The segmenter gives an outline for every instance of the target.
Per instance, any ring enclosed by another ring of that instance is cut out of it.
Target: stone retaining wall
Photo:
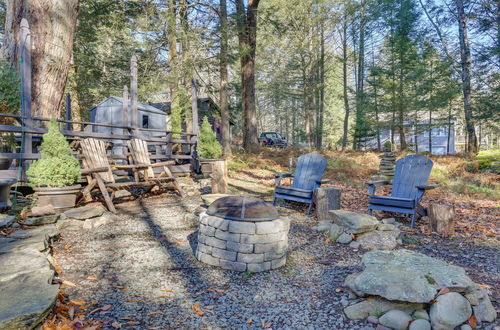
[[[199,221],[198,244],[195,257],[202,262],[225,269],[244,272],[260,272],[278,268],[286,264],[286,252],[288,244],[288,233],[290,225],[290,219],[280,219],[269,221],[254,222],[229,220],[214,216],[207,215],[204,211],[200,216]]]

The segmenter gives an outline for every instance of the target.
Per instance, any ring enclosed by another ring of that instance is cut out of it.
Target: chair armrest
[[[416,186],[417,189],[422,190],[427,190],[434,189],[442,185],[438,184],[430,184],[428,185],[424,185]]]
[[[162,167],[166,166],[175,165],[175,161],[171,160],[173,161],[167,161],[156,163],[151,164],[150,166],[154,168],[158,167]]]
[[[88,174],[103,172],[106,172],[110,169],[107,167],[100,167],[96,168],[84,169],[81,170],[81,174],[87,175]]]
[[[142,169],[150,167],[148,166],[150,165],[142,164],[135,164],[133,165],[114,165],[113,167],[116,169]]]
[[[293,178],[294,176],[290,173],[276,173],[274,177],[276,185],[280,185],[282,179],[285,178],[289,177]]]

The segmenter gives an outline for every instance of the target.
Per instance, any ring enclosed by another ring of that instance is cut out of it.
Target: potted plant
[[[201,166],[201,170],[204,175],[207,176],[212,172],[212,168],[211,163],[220,159],[222,155],[222,148],[220,144],[217,139],[216,135],[211,126],[206,116],[205,115],[203,121],[199,138],[197,145],[197,151],[199,159]]]
[[[27,172],[28,180],[30,184],[34,189],[38,199],[38,206],[42,206],[50,204],[56,209],[62,210],[76,206],[75,205],[77,195],[80,191],[80,185],[75,185],[80,176],[80,166],[78,161],[72,154],[68,143],[63,135],[59,131],[58,123],[54,120],[49,123],[48,132],[43,135],[43,140],[41,146],[41,158],[33,163],[29,168]]]

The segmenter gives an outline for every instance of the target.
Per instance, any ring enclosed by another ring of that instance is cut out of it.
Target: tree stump
[[[227,193],[228,186],[227,161],[225,160],[219,160],[211,162],[212,169],[212,173],[210,174],[211,182],[212,194],[220,193]]]
[[[315,199],[316,211],[316,215],[319,220],[325,220],[330,219],[329,210],[336,210],[340,209],[341,190],[339,188],[329,187],[321,187],[316,190]]]
[[[436,232],[444,237],[449,236],[454,234],[454,223],[453,219],[455,214],[454,207],[450,205],[436,204],[431,204],[428,209],[428,213],[430,229],[431,231]]]

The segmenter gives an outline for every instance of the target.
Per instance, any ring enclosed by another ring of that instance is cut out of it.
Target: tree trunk
[[[227,67],[228,45],[228,31],[227,8],[226,0],[220,0],[221,33],[220,46],[220,105],[221,113],[222,135],[222,141],[223,153],[225,157],[231,156],[230,125],[229,121],[228,84],[228,71]]]
[[[237,0],[236,4],[237,10],[237,15],[239,38],[239,42],[241,54],[242,94],[244,118],[243,147],[248,152],[257,152],[259,148],[257,132],[256,106],[255,93],[255,61],[256,45],[257,23],[257,9],[260,0],[248,0],[248,6],[245,12],[244,0]]]
[[[457,14],[459,31],[461,62],[461,72],[463,96],[464,108],[464,114],[467,133],[468,131],[467,147],[468,153],[478,153],[478,143],[475,131],[474,122],[472,117],[471,96],[471,67],[472,63],[467,28],[467,19],[464,8],[463,0],[456,0]]]
[[[336,210],[340,209],[341,194],[341,190],[339,188],[327,187],[321,187],[316,190],[315,197],[316,215],[319,220],[326,220],[330,219],[329,210]]]
[[[316,148],[321,150],[323,141],[324,114],[325,89],[325,49],[324,30],[323,23],[321,23],[321,27],[320,38],[321,36],[320,45],[320,51],[319,74],[319,113],[317,123],[317,139]]]
[[[454,216],[455,214],[453,206],[437,204],[431,204],[428,209],[428,213],[430,229],[433,232],[440,234],[445,237],[449,236],[454,234]]]
[[[343,33],[342,47],[343,59],[342,57],[343,73],[343,89],[344,111],[345,111],[343,127],[342,150],[344,150],[347,146],[348,140],[348,136],[349,110],[348,90],[347,81],[347,73],[348,75],[347,68],[347,23],[346,12],[344,12],[344,16],[342,29]]]
[[[449,104],[448,121],[448,126],[447,143],[447,154],[450,154],[450,147],[451,129],[451,123],[452,117],[451,119],[452,113],[452,102],[450,99]]]
[[[170,78],[169,76],[170,84],[171,114],[171,120],[172,130],[177,132],[182,131],[182,126],[181,109],[179,103],[179,91],[177,50],[177,37],[176,0],[168,0],[167,19],[167,36],[169,48],[168,54],[169,58]]]
[[[19,49],[20,23],[22,18],[26,18],[30,25],[31,39],[33,43],[32,54],[32,115],[42,117],[57,118],[59,114],[59,109],[64,92],[70,65],[79,4],[79,0],[6,0],[5,45],[7,56],[13,67],[18,67],[21,50]]]
[[[228,186],[227,161],[225,160],[219,160],[211,162],[212,172],[210,175],[212,192],[213,194],[222,193],[227,193]]]
[[[399,89],[398,112],[398,125],[400,140],[400,150],[402,151],[407,149],[407,146],[405,137],[404,126],[404,89],[403,66],[404,60],[403,58],[404,54],[400,53],[400,64],[401,68],[399,70]]]

